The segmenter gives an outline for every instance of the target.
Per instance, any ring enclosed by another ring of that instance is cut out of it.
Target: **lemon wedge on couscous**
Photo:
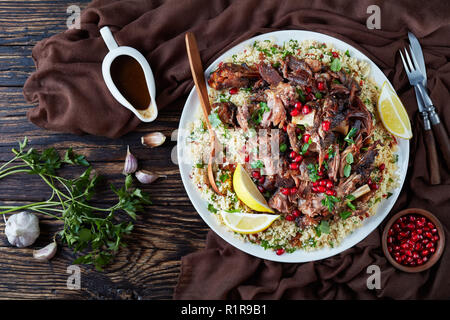
[[[261,192],[259,191],[249,175],[242,166],[241,164],[238,164],[235,171],[233,175],[233,184],[234,190],[238,198],[246,205],[252,209],[259,212],[267,212],[274,213],[274,211],[268,206],[267,202]]]
[[[269,227],[274,221],[280,217],[279,215],[263,214],[256,214],[236,212],[230,212],[222,211],[221,215],[225,225],[235,232],[243,234],[252,234],[263,231]]]
[[[377,105],[378,111],[382,122],[385,128],[392,134],[398,137],[406,139],[412,139],[412,133],[410,121],[407,113],[403,105],[398,96],[388,83],[385,81],[383,84]]]

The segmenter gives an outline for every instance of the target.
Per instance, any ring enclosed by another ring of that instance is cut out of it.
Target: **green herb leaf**
[[[222,122],[219,117],[217,113],[216,112],[212,112],[208,117],[209,120],[211,124],[211,126],[215,128],[222,124]]]
[[[280,145],[279,149],[281,152],[285,152],[287,149],[287,145],[284,143]]]
[[[330,69],[335,72],[337,72],[341,70],[341,63],[339,59],[338,58],[334,58],[336,59],[333,59],[331,64],[330,65]]]
[[[260,160],[258,160],[256,161],[252,163],[251,162],[251,167],[254,169],[258,168],[262,168],[264,167],[264,163]]]
[[[354,158],[352,153],[348,153],[347,157],[346,155],[346,160],[347,164],[352,164],[354,162]]]
[[[218,210],[210,203],[209,203],[207,208],[208,210],[209,211],[213,213],[217,213]]]
[[[344,175],[345,177],[349,177],[351,173],[351,165],[347,164],[344,167]]]
[[[353,214],[349,211],[344,211],[340,213],[340,215],[341,219],[345,220],[351,216]]]
[[[345,53],[346,56],[349,57],[350,57],[350,55],[349,50],[346,50]]]

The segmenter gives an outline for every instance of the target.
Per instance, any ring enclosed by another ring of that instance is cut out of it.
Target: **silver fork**
[[[447,167],[450,168],[450,141],[447,133],[443,125],[440,121],[438,114],[435,112],[435,108],[426,90],[423,85],[424,77],[420,70],[419,65],[414,55],[411,53],[412,61],[407,49],[405,48],[404,52],[406,57],[406,61],[403,55],[401,50],[399,51],[406,72],[409,80],[410,84],[417,88],[421,95],[425,105],[425,107],[429,114],[435,136],[438,143]],[[409,46],[411,51],[411,46]]]

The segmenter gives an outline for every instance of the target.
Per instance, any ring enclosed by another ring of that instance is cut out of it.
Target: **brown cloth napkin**
[[[450,172],[441,165],[442,185],[430,186],[420,119],[417,115],[417,106],[413,89],[409,85],[397,51],[407,44],[407,30],[411,31],[419,38],[423,48],[428,74],[428,86],[443,123],[450,129],[450,62],[450,7],[448,2],[434,1],[341,1],[304,1],[242,1],[228,5],[222,4],[214,7],[211,19],[202,33],[206,38],[200,38],[200,42],[210,44],[211,27],[222,21],[224,33],[231,36],[236,29],[245,32],[239,39],[274,29],[305,29],[329,34],[359,48],[382,69],[391,81],[405,105],[412,120],[414,136],[411,142],[411,152],[407,177],[401,194],[390,216],[402,209],[415,207],[430,210],[442,221],[447,234],[447,248],[450,244],[448,233],[450,225]],[[439,262],[429,270],[416,274],[410,274],[398,271],[387,262],[380,245],[380,236],[384,223],[356,246],[336,256],[319,261],[299,264],[285,264],[259,259],[242,252],[228,244],[211,231],[208,235],[206,249],[183,257],[179,282],[174,294],[174,299],[372,299],[379,298],[402,299],[450,299],[450,248],[446,249]],[[367,7],[375,3],[381,8],[381,30],[370,30],[366,27]],[[379,266],[381,271],[381,289],[369,290],[367,286],[367,267],[373,264]]]

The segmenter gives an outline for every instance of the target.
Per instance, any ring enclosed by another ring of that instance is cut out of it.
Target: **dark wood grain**
[[[66,283],[68,276],[67,269],[75,258],[70,249],[60,245],[57,254],[50,262],[39,262],[32,259],[32,250],[43,246],[50,242],[53,234],[61,229],[61,223],[48,217],[40,216],[41,236],[31,248],[18,249],[10,246],[4,234],[4,223],[0,221],[0,299],[170,299],[178,279],[181,257],[203,247],[207,228],[192,206],[182,184],[177,165],[171,161],[171,154],[176,145],[170,138],[179,121],[181,106],[161,111],[157,121],[141,126],[134,132],[115,140],[99,137],[74,135],[45,131],[28,122],[26,112],[33,107],[25,102],[22,93],[22,86],[35,67],[30,52],[37,41],[62,31],[66,28],[67,6],[75,4],[85,7],[89,0],[80,0],[75,3],[68,1],[28,1],[0,1],[0,165],[11,158],[11,150],[25,135],[29,138],[31,146],[37,148],[54,147],[61,152],[70,147],[87,157],[95,169],[107,178],[108,182],[119,185],[123,182],[124,177],[121,173],[127,145],[138,158],[140,167],[168,176],[153,184],[141,187],[152,197],[153,205],[147,207],[145,213],[140,214],[134,230],[127,239],[128,247],[119,252],[114,263],[103,272],[99,272],[88,266],[82,266],[81,290],[68,290]],[[17,205],[46,199],[51,193],[39,178],[26,175],[19,175],[0,180],[0,205]],[[168,138],[163,146],[153,149],[146,148],[140,144],[140,138],[145,132],[162,131]],[[96,204],[109,206],[115,199],[105,186],[101,190]],[[77,170],[66,170],[62,173],[69,176],[77,174]]]
[[[441,178],[440,174],[439,167],[438,157],[436,149],[436,145],[432,130],[424,130],[424,137],[425,145],[427,149],[427,161],[429,170],[430,178],[430,183],[433,185],[437,185],[441,183]]]

